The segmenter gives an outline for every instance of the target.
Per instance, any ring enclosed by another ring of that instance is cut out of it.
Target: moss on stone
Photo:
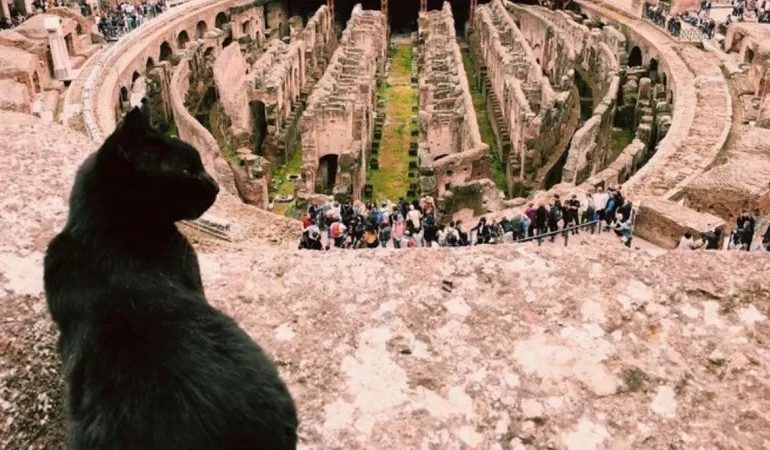
[[[406,195],[410,182],[408,177],[409,167],[409,149],[411,141],[410,125],[412,116],[412,109],[417,103],[417,91],[411,86],[411,70],[413,54],[413,45],[408,43],[401,43],[395,45],[391,58],[391,67],[387,79],[379,88],[380,98],[384,99],[386,119],[383,128],[379,154],[379,168],[369,172],[368,180],[373,188],[373,196],[376,201],[390,200],[394,201]]]

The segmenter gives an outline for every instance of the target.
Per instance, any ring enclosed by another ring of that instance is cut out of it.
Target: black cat
[[[205,299],[195,251],[175,227],[174,221],[197,218],[214,203],[219,188],[203,167],[197,151],[186,143],[163,136],[151,128],[141,111],[134,108],[95,154],[91,155],[79,169],[70,199],[70,215],[64,230],[50,242],[45,261],[45,287],[50,313],[61,331],[59,346],[69,390],[70,448],[99,450],[296,449],[297,416],[292,398],[269,358],[232,320],[210,306]]]

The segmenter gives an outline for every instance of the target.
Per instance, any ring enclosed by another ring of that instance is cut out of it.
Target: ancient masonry
[[[332,193],[339,199],[360,199],[366,181],[366,166],[372,141],[376,111],[376,91],[378,76],[383,70],[386,59],[388,36],[387,18],[379,11],[364,10],[358,5],[354,10],[326,72],[317,85],[307,104],[306,110],[301,119],[301,134],[303,157],[301,185],[297,195],[306,199],[317,193]]]
[[[475,181],[490,178],[490,155],[488,146],[482,142],[459,46],[456,39],[455,25],[450,4],[446,2],[441,10],[420,13],[418,50],[416,55],[419,84],[419,137],[418,152],[422,195],[430,195],[437,198],[440,212],[449,216],[461,206],[465,207],[481,202],[481,198],[452,198],[468,196],[468,192],[479,192],[471,187]]]
[[[543,68],[531,47],[500,0],[494,0],[488,4],[479,6],[474,16],[471,44],[492,95],[492,102],[501,142],[501,160],[505,161],[509,187],[512,195],[520,195],[540,186],[543,178],[542,168],[558,160],[566,145],[562,141],[562,136],[572,134],[569,126],[572,81],[570,73],[560,73],[571,66],[571,60],[565,63],[550,56],[546,61],[552,60],[555,68],[552,75],[555,82],[556,90],[550,79],[543,75]]]

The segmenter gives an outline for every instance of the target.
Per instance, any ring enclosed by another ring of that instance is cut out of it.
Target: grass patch
[[[273,193],[277,195],[293,195],[294,191],[295,183],[288,180],[285,178],[290,174],[300,174],[302,163],[302,154],[301,145],[298,144],[295,148],[291,160],[287,163],[289,164],[281,165],[274,164],[271,169],[272,175],[272,180],[280,181]]]
[[[614,161],[633,140],[635,135],[635,132],[631,130],[619,129],[621,130],[614,129],[612,132],[612,136],[608,152],[607,161],[610,162]]]
[[[494,133],[486,105],[486,98],[478,88],[475,82],[472,74],[476,74],[476,69],[470,54],[469,50],[463,50],[462,53],[464,67],[468,81],[481,136],[483,142],[488,145],[493,156],[492,175],[492,180],[498,189],[506,193],[508,192],[507,179],[505,167],[500,158]]]
[[[387,79],[379,88],[380,94],[385,103],[386,120],[383,129],[379,157],[379,170],[369,172],[368,181],[373,185],[374,199],[379,202],[386,200],[394,201],[406,195],[409,184],[408,174],[409,156],[409,148],[411,140],[410,125],[412,114],[412,107],[417,104],[417,92],[411,85],[411,71],[413,52],[413,45],[404,43],[395,45],[393,52],[390,71]]]

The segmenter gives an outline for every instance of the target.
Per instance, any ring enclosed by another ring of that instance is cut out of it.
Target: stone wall
[[[333,191],[340,199],[361,198],[366,175],[366,163],[372,142],[376,105],[377,75],[383,70],[386,59],[388,36],[387,18],[379,11],[364,10],[358,5],[354,10],[325,74],[317,84],[315,90],[308,100],[307,107],[300,121],[303,156],[301,195],[308,196],[323,188],[326,183],[322,176],[318,175],[320,159],[327,156],[336,159],[337,169]]]
[[[730,25],[723,45],[728,52],[737,52],[741,62],[748,64],[748,77],[757,97],[763,98],[770,95],[770,32],[765,24],[749,23],[742,23],[738,22]]]
[[[249,84],[247,76],[248,66],[241,52],[240,44],[233,42],[224,49],[215,60],[213,66],[213,72],[219,98],[219,102],[230,121],[230,131],[233,136],[248,135],[253,134],[254,126],[250,112],[247,92]]]
[[[264,6],[254,6],[254,2],[248,0],[232,7],[229,9],[230,15],[231,36],[233,40],[241,41],[246,40],[253,41],[260,47],[265,40],[265,19]]]
[[[217,181],[222,188],[232,194],[238,193],[233,180],[233,174],[227,162],[224,158],[216,141],[210,132],[190,113],[185,104],[185,95],[189,90],[189,83],[192,58],[186,58],[174,68],[171,80],[170,101],[179,137],[197,149],[206,169]]]
[[[558,148],[563,136],[572,134],[573,129],[566,129],[570,113],[568,106],[571,93],[571,77],[563,75],[562,71],[572,66],[575,52],[563,40],[543,50],[539,43],[532,47],[500,0],[493,0],[490,4],[480,6],[475,10],[471,40],[472,49],[491,86],[491,92],[500,108],[505,131],[511,137],[511,148],[509,154],[500,156],[505,162],[512,194],[521,194],[539,185],[541,181],[538,171],[553,159],[558,157],[565,148]],[[551,83],[557,79],[559,91],[555,91]],[[540,60],[549,66],[541,67]]]
[[[490,178],[491,157],[488,146],[482,142],[469,86],[455,32],[455,25],[450,4],[446,2],[441,10],[420,13],[419,20],[418,47],[416,56],[417,74],[419,81],[419,135],[418,154],[421,177],[422,194],[437,197],[444,197],[452,184],[463,184],[474,180]],[[448,215],[453,211],[444,211]]]
[[[574,135],[566,156],[561,181],[575,184],[581,182],[598,171],[604,169],[607,163],[607,152],[612,133],[620,84],[619,70],[626,57],[626,37],[614,27],[607,25],[601,29],[592,29],[578,22],[569,13],[514,4],[506,0],[505,7],[513,16],[529,43],[534,46],[544,66],[549,68],[552,78],[571,76],[570,67],[579,73],[593,93],[595,107],[590,117]],[[560,57],[560,53],[570,55]]]

